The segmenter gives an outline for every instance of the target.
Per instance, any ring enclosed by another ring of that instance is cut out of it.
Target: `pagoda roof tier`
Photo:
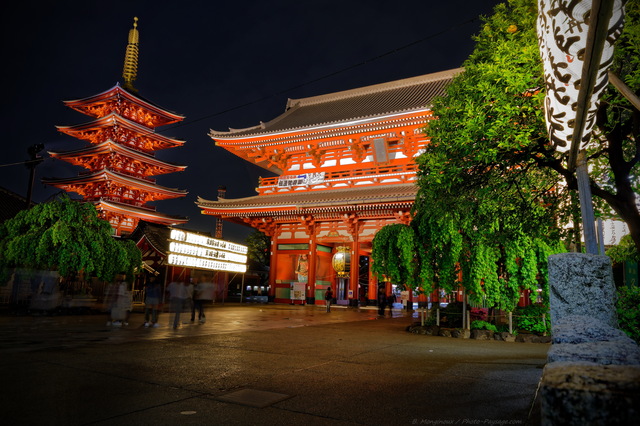
[[[236,199],[223,199],[212,201],[198,197],[197,205],[202,209],[204,214],[228,218],[257,217],[268,215],[273,217],[284,216],[300,216],[306,214],[316,214],[329,213],[337,215],[348,212],[387,209],[392,208],[406,208],[412,206],[416,196],[418,188],[413,182],[407,184],[372,186],[360,188],[351,188],[321,191],[317,192],[296,192],[283,194],[261,195]]]
[[[97,201],[93,202],[97,209],[108,212],[151,222],[167,225],[176,225],[188,222],[188,218],[180,216],[168,215],[148,209],[102,199]]]
[[[271,121],[243,129],[231,129],[227,131],[210,131],[209,136],[216,140],[230,140],[252,138],[280,133],[291,132],[304,129],[308,130],[349,125],[354,121],[368,119],[428,108],[434,98],[445,94],[445,88],[457,74],[464,70],[459,68],[355,89],[311,97],[298,99],[289,99],[284,113]]]
[[[136,163],[139,173],[145,176],[154,176],[181,171],[185,170],[187,166],[172,163],[160,160],[153,156],[114,142],[110,140],[98,144],[71,151],[57,152],[47,152],[53,157],[75,165],[81,166],[90,170],[102,169],[104,162],[99,160],[100,157],[110,156],[108,163],[120,163],[127,164]],[[114,160],[111,156],[118,157]]]
[[[101,184],[107,182],[112,186],[127,188],[143,192],[147,194],[145,201],[161,200],[185,196],[188,191],[177,189],[164,187],[144,180],[129,176],[107,169],[100,170],[85,174],[81,174],[75,177],[67,178],[48,178],[42,179],[43,183],[51,185],[65,190],[71,192],[77,192],[80,188],[92,185]]]
[[[136,94],[133,94],[118,84],[116,86],[96,95],[81,99],[64,101],[65,105],[86,115],[98,118],[106,116],[113,112],[117,113],[148,128],[153,128],[182,121],[185,117],[165,109],[143,98]]]
[[[148,128],[125,118],[115,113],[111,113],[105,116],[89,122],[81,124],[69,126],[56,126],[59,131],[78,139],[87,141],[93,144],[97,144],[109,140],[146,152],[151,152],[181,146],[185,143],[185,141],[164,136],[154,132]]]

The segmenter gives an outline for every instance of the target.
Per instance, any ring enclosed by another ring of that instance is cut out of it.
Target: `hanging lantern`
[[[337,274],[341,278],[349,278],[351,259],[350,248],[345,246],[340,246],[336,248],[336,252],[333,256],[332,261],[332,265]]]

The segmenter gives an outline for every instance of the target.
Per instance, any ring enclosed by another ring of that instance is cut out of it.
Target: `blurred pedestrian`
[[[118,273],[116,277],[115,281],[108,286],[106,293],[107,306],[109,314],[109,318],[106,325],[118,326],[128,325],[128,319],[131,308],[131,303],[130,294],[127,290],[126,273]]]
[[[145,320],[144,327],[159,327],[158,322],[159,308],[162,296],[162,283],[155,275],[151,275],[148,280],[145,286]]]
[[[190,276],[188,283],[186,283],[186,296],[184,310],[186,312],[193,312],[194,304],[194,278]]]
[[[380,287],[378,293],[378,310],[379,316],[384,316],[385,310],[386,310],[387,300],[388,300],[383,287]]]
[[[169,293],[170,303],[170,310],[174,312],[173,328],[176,329],[180,327],[180,316],[182,311],[185,307],[187,298],[187,287],[185,282],[178,280],[173,280],[167,287],[167,292]]]
[[[387,299],[387,303],[389,308],[389,312],[390,316],[392,316],[394,304],[397,300],[395,293],[392,291],[390,295],[389,295]]]
[[[103,303],[104,309],[107,315],[107,320],[106,325],[111,327],[112,321],[111,312],[115,304],[116,298],[117,286],[115,281],[108,284],[105,288]]]
[[[331,310],[331,305],[333,297],[333,293],[332,288],[333,287],[329,286],[326,291],[325,294],[326,308],[326,312],[330,312]]]
[[[195,313],[198,312],[198,319],[201,324],[206,322],[206,318],[204,308],[205,303],[213,302],[215,288],[214,283],[209,280],[207,276],[202,276],[195,279],[197,280],[194,288],[193,305],[191,313],[191,321],[195,322]]]

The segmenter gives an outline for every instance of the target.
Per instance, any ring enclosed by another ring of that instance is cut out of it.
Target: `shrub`
[[[437,320],[435,316],[433,315],[432,315],[425,319],[424,325],[427,326],[431,326],[436,325]]]
[[[489,330],[492,331],[496,332],[498,331],[496,326],[486,321],[478,320],[474,320],[476,321],[471,322],[471,329]]]
[[[622,287],[618,289],[618,299],[616,305],[617,314],[620,328],[630,337],[638,343],[640,343],[640,287]]]
[[[441,325],[452,328],[460,328],[463,326],[462,321],[462,310],[463,304],[460,302],[449,303],[445,308],[440,308],[440,319]]]
[[[500,332],[509,332],[509,325],[507,324],[497,325],[497,331]],[[514,336],[518,334],[517,330],[513,329],[515,330],[512,330],[512,335],[514,335]]]
[[[515,328],[533,333],[541,334],[545,333],[549,334],[551,331],[551,326],[549,309],[547,307],[540,305],[530,305],[525,307],[518,307],[514,313]],[[545,320],[541,317],[545,314]]]
[[[474,320],[486,321],[488,318],[488,308],[471,308],[470,313],[471,319]]]

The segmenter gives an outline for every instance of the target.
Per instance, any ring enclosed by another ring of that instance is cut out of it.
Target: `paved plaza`
[[[539,405],[535,397],[549,345],[482,341],[417,335],[406,332],[406,327],[418,319],[415,314],[397,309],[393,317],[377,318],[377,310],[337,307],[327,314],[323,307],[280,305],[224,304],[208,309],[206,324],[186,323],[176,331],[170,327],[170,313],[162,313],[159,328],[144,328],[142,313],[132,313],[127,328],[106,327],[106,315],[20,316],[0,315],[0,362],[3,384],[0,394],[3,423],[16,425],[353,425],[472,424],[539,424]]]

